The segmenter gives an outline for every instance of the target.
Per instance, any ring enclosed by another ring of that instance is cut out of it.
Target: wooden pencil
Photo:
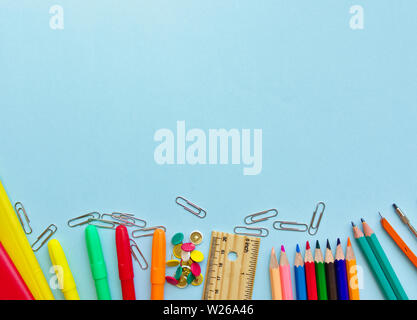
[[[346,257],[346,264],[348,280],[349,298],[351,300],[360,300],[359,289],[359,284],[358,279],[356,259],[351,243],[349,236],[347,240]]]
[[[270,280],[271,288],[272,300],[282,300],[282,292],[280,274],[279,266],[277,260],[276,254],[274,248],[272,248],[271,253],[269,270],[270,274]]]
[[[316,242],[316,246],[314,258],[315,262],[315,269],[317,286],[318,300],[328,300],[327,291],[326,279],[324,261],[320,246],[318,239]]]
[[[279,260],[280,270],[281,281],[282,293],[282,299],[285,300],[293,300],[293,292],[291,278],[291,274],[290,265],[288,259],[286,255],[284,246],[282,244],[281,248],[280,261]]]
[[[315,271],[315,267],[313,258],[309,242],[307,240],[306,244],[305,259],[304,257],[305,269],[306,280],[307,294],[308,300],[316,300],[318,299],[317,292],[317,288]]]
[[[307,300],[306,282],[305,275],[304,263],[300,250],[298,243],[296,247],[296,252],[294,264],[295,283],[296,287],[296,296],[297,300]]]
[[[336,300],[338,299],[337,294],[337,286],[335,269],[333,253],[332,254],[331,247],[328,239],[325,254],[325,264],[326,280],[328,295],[328,299],[331,300]]]
[[[335,258],[335,266],[338,296],[338,300],[349,300],[349,294],[348,283],[347,278],[346,263],[340,239],[338,237],[337,242],[337,244]]]

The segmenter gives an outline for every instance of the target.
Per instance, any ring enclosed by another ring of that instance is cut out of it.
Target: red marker
[[[119,277],[121,282],[121,286],[122,290],[123,300],[136,300],[134,282],[134,275],[130,245],[130,241],[127,229],[124,225],[119,225],[116,229],[116,244],[118,261]]]

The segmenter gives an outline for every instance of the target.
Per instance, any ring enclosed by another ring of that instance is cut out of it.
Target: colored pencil
[[[323,257],[318,239],[316,242],[315,257],[314,255],[315,265],[315,269],[317,286],[318,300],[328,300],[327,291],[326,279],[324,262]]]
[[[335,258],[335,264],[336,278],[337,284],[338,300],[349,300],[349,294],[348,283],[347,278],[346,263],[343,251],[341,244],[340,239],[337,239],[337,244]]]
[[[272,300],[282,300],[282,292],[279,266],[277,260],[276,254],[274,248],[272,248],[271,253],[269,270],[270,274],[270,280],[271,288]]]
[[[406,244],[390,224],[380,213],[381,218],[380,223],[381,221],[381,224],[384,229],[408,258],[417,269],[417,257]]]
[[[360,300],[358,279],[356,259],[351,243],[349,236],[347,242],[346,255],[346,266],[347,270],[348,282],[349,296],[350,300]]]
[[[352,222],[353,232],[355,238],[362,252],[365,257],[367,262],[373,273],[384,295],[388,300],[397,300],[396,296],[389,283],[370,246],[368,242],[365,238],[361,230]]]
[[[398,300],[408,300],[408,297],[403,288],[398,278],[381,245],[373,230],[370,227],[365,221],[364,219],[361,219],[366,240],[367,240],[373,252],[383,271],[395,294]]]
[[[293,294],[291,278],[291,274],[290,265],[288,259],[286,255],[284,246],[282,244],[281,248],[281,252],[279,264],[280,266],[280,275],[281,279],[282,295],[282,299],[285,300],[293,300]]]
[[[317,292],[317,288],[315,271],[315,267],[313,258],[309,242],[307,240],[306,244],[305,259],[304,257],[305,269],[306,280],[307,294],[308,300],[316,300],[318,299]]]
[[[328,298],[330,300],[336,300],[338,299],[337,294],[337,286],[335,269],[334,260],[330,245],[329,240],[327,240],[327,245],[325,253],[325,267],[326,279]]]
[[[295,283],[296,287],[296,296],[297,300],[307,300],[306,282],[305,275],[304,263],[300,250],[299,246],[297,243],[296,250],[296,254],[294,264]]]

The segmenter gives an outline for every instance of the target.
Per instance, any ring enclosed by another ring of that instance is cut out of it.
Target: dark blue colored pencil
[[[336,278],[337,286],[338,300],[349,300],[349,294],[347,274],[345,256],[344,258],[343,248],[342,250],[340,239],[337,239],[337,243],[335,259],[335,264]]]

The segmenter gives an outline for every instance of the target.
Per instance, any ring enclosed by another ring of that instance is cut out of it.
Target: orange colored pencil
[[[354,254],[350,239],[349,236],[347,241],[346,256],[346,264],[348,280],[349,298],[351,300],[360,300],[358,279],[357,270],[356,258]]]
[[[271,253],[269,270],[270,272],[270,280],[271,288],[272,300],[282,300],[282,292],[280,274],[279,266],[277,260],[276,254],[274,248],[272,248]]]

